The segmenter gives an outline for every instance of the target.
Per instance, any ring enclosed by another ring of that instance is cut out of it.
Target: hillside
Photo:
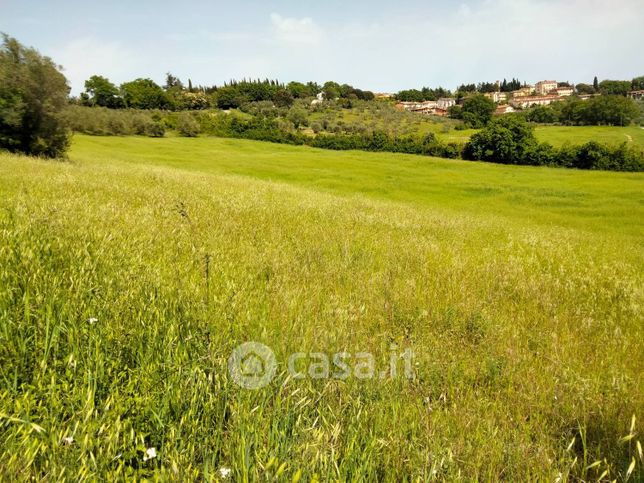
[[[462,479],[509,480],[597,479],[606,469],[611,478],[624,478],[639,436],[624,444],[619,438],[639,431],[644,397],[642,298],[644,175],[496,165],[402,155],[327,151],[231,139],[100,137],[75,136],[69,162],[52,162],[0,153],[0,440],[0,469],[6,478],[113,478],[211,479],[230,468],[235,481],[263,479],[342,480]],[[391,350],[413,350],[415,377],[296,379],[289,375],[286,361],[293,352],[370,352],[381,366],[389,361]],[[255,391],[240,389],[230,378],[226,364],[233,348],[250,340],[271,346],[278,362],[275,380]],[[148,448],[155,448],[156,458],[143,460]]]

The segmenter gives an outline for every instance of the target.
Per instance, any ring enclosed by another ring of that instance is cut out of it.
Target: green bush
[[[200,128],[199,124],[191,114],[187,113],[182,113],[179,118],[177,125],[177,129],[179,133],[183,136],[188,137],[196,137],[200,132]]]
[[[580,146],[567,146],[557,149],[546,143],[538,143],[529,125],[518,116],[505,116],[494,121],[486,128],[472,136],[463,151],[463,157],[467,159],[494,162],[506,164],[545,165],[584,169],[594,169],[620,171],[644,171],[644,151],[639,147],[630,146],[626,143],[616,147],[591,141]]]
[[[528,162],[533,160],[533,156],[527,156],[526,151],[534,155],[537,142],[532,129],[523,119],[517,116],[505,116],[496,119],[490,123],[488,127],[473,135],[465,146],[463,154],[465,159],[497,162],[505,164],[533,164]]]

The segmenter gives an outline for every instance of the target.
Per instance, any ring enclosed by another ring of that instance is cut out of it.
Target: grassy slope
[[[332,151],[229,139],[206,138],[186,139],[115,138],[76,136],[72,158],[93,159],[99,162],[116,161],[157,164],[208,173],[245,175],[261,179],[285,182],[346,195],[362,194],[375,198],[480,215],[508,217],[514,222],[535,222],[602,232],[612,235],[618,233],[642,235],[642,220],[632,215],[640,212],[642,204],[642,174],[589,172],[573,170],[527,167],[517,167],[385,153],[374,155],[356,151],[339,153]]]
[[[559,474],[595,480],[608,464],[584,470],[595,459],[606,458],[613,478],[623,477],[634,447],[617,442],[628,430],[631,415],[642,409],[642,175],[508,167],[403,156],[329,152],[234,140],[107,138],[76,137],[71,163],[53,163],[0,154],[0,472],[9,480],[22,475],[83,477],[128,475],[210,479],[219,467],[232,467],[236,480],[303,473],[303,479],[394,479],[411,478],[553,480]],[[226,360],[232,348],[247,339],[269,343],[282,363],[291,351],[369,351],[386,361],[391,342],[416,351],[416,380],[288,380],[280,373],[277,382],[257,392],[240,390],[226,376]],[[158,458],[144,463],[142,450],[153,445]],[[75,443],[65,446],[60,439],[72,434]]]

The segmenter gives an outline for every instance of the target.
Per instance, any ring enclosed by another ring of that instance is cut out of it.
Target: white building
[[[315,105],[320,104],[324,101],[325,97],[325,96],[324,92],[320,92],[316,95],[316,99],[314,99],[311,103],[311,105]]]
[[[507,101],[508,97],[508,93],[504,92],[488,92],[490,93],[485,93],[484,95],[492,100],[496,103]]]
[[[519,88],[521,89],[516,90],[511,93],[513,98],[520,97],[525,97],[530,96],[534,93],[534,88],[531,86],[527,86],[523,87]]]
[[[545,81],[540,81],[535,84],[535,90],[537,94],[543,96],[547,95],[552,91],[557,89],[557,82],[554,80],[543,80]]]
[[[496,108],[495,113],[497,115],[501,115],[515,112],[515,110],[512,106],[508,105],[501,105]]]
[[[539,105],[543,106],[548,105],[554,102],[562,101],[564,98],[560,96],[556,95],[550,95],[546,96],[533,96],[521,97],[515,98],[510,101],[511,106],[515,108],[525,109],[531,107],[535,105]]]
[[[565,87],[557,87],[556,90],[557,95],[566,97],[570,96],[574,93],[574,89],[571,87],[567,87],[563,86]]]
[[[417,113],[428,114],[432,113],[434,109],[438,108],[438,101],[409,102],[403,102],[405,101],[396,103],[396,107],[400,109]]]
[[[456,99],[452,98],[439,98],[436,107],[439,109],[445,110],[445,111],[449,109],[449,107],[456,105]]]

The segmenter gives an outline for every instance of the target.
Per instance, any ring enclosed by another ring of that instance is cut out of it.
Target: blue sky
[[[190,77],[194,84],[220,84],[231,78],[254,77],[321,82],[333,80],[376,91],[391,92],[410,87],[442,85],[451,89],[462,83],[518,77],[529,82],[546,79],[591,82],[594,75],[604,78],[630,78],[644,74],[644,0],[495,0],[449,1],[441,0],[355,1],[319,0],[243,1],[195,0],[180,2],[141,0],[116,1],[0,0],[0,30],[41,51],[63,66],[75,94],[82,90],[83,81],[93,74],[101,74],[118,83],[140,77],[150,77],[161,84],[168,70],[185,81]]]

